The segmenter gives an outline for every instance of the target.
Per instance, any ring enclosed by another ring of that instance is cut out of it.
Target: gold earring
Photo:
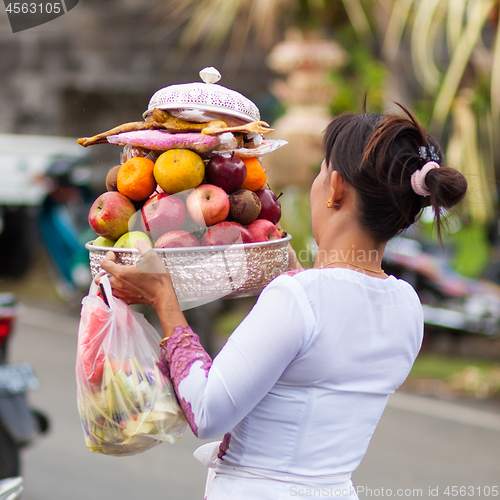
[[[332,201],[330,198],[326,203],[327,208],[332,208]]]

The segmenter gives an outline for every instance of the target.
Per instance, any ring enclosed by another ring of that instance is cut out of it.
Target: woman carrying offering
[[[225,435],[220,446],[203,445],[195,454],[215,471],[213,482],[208,480],[206,493],[208,500],[276,500],[320,490],[322,496],[357,499],[350,475],[359,465],[390,395],[405,380],[421,346],[423,332],[423,313],[417,294],[408,283],[385,274],[381,266],[385,243],[414,222],[425,206],[433,205],[439,236],[441,209],[449,209],[463,199],[468,185],[460,172],[444,166],[441,150],[408,110],[403,108],[403,114],[342,114],[333,119],[324,133],[325,159],[311,189],[312,231],[318,247],[313,269],[291,271],[276,278],[262,291],[254,307],[213,361],[207,354],[179,308],[168,272],[149,273],[114,263],[114,254],[109,251],[101,266],[109,274],[114,294],[129,303],[148,304],[156,309],[164,331],[165,362],[182,407],[193,431],[202,440]]]

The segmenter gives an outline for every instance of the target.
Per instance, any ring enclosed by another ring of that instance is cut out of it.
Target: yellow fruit
[[[205,166],[201,157],[194,152],[186,149],[174,149],[163,152],[158,158],[155,163],[154,170],[154,177],[159,186],[167,193],[173,194],[195,188],[201,184],[203,180],[205,171]]]
[[[93,242],[93,245],[98,246],[105,246],[110,247],[114,246],[115,242],[116,241],[102,236],[98,236]]]
[[[119,248],[135,248],[135,245],[139,240],[144,239],[152,246],[152,243],[148,235],[141,231],[132,231],[124,234],[115,242],[114,247]]]

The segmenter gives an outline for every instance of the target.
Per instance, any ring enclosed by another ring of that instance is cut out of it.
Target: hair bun
[[[447,167],[440,167],[442,168],[432,170],[427,173],[425,180],[426,185],[430,193],[431,199],[431,204],[436,212],[441,208],[449,209],[460,202],[465,196],[467,189],[467,181],[461,172],[455,169]]]

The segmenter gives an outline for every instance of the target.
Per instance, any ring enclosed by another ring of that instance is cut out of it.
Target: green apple
[[[109,239],[102,236],[98,236],[93,242],[94,247],[95,246],[101,246],[112,247],[116,244],[115,243],[116,240]]]
[[[121,248],[135,248],[136,242],[143,239],[148,241],[148,242],[152,247],[152,242],[147,234],[141,231],[132,231],[124,234],[118,239],[114,245],[114,247]]]

